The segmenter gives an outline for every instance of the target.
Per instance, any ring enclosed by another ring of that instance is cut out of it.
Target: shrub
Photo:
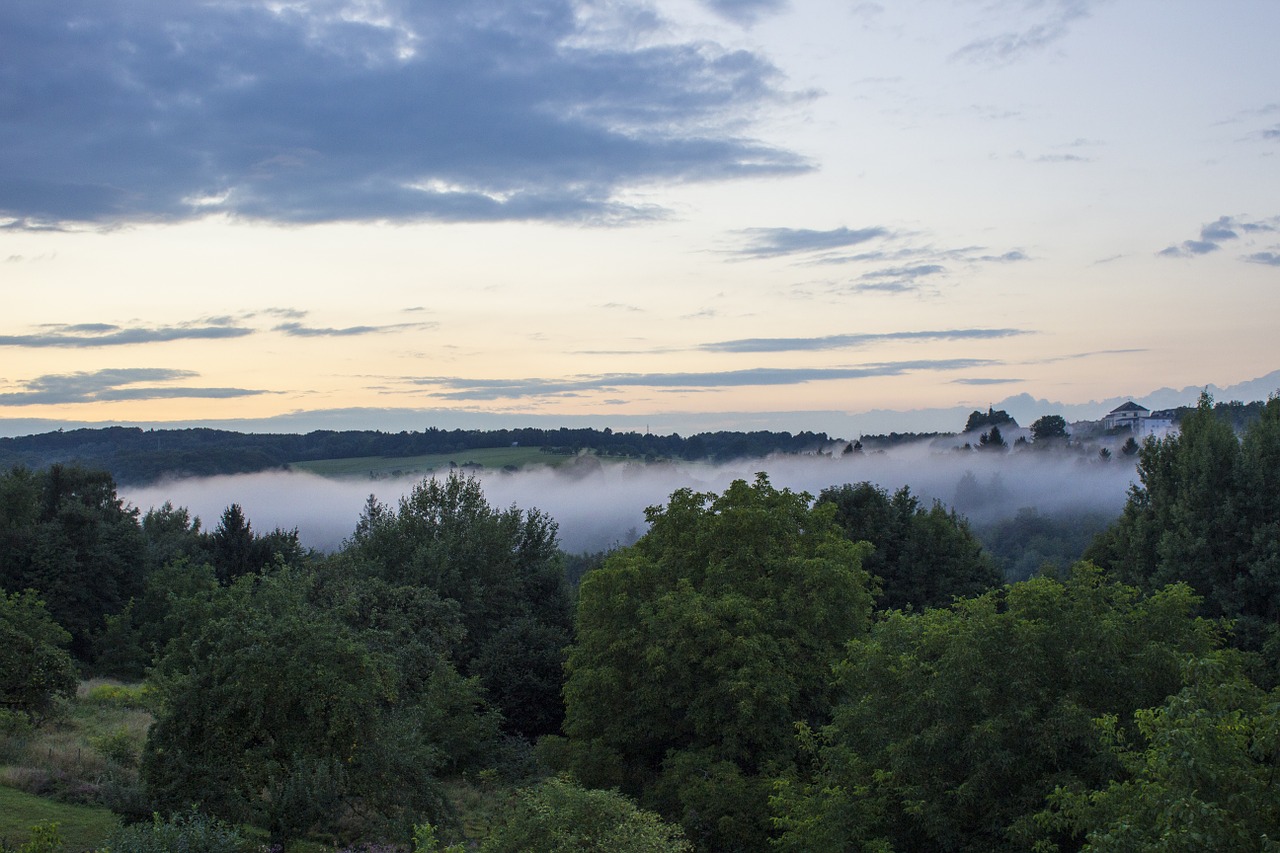
[[[247,841],[239,830],[219,820],[193,810],[164,820],[156,813],[150,823],[141,823],[120,828],[109,836],[102,853],[244,853],[247,849]]]

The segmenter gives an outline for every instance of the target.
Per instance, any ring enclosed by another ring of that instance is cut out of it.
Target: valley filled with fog
[[[828,456],[781,455],[726,464],[610,462],[584,455],[574,464],[555,469],[535,467],[512,472],[486,469],[475,472],[491,505],[543,510],[558,523],[561,546],[568,552],[595,551],[630,542],[645,530],[644,508],[664,503],[672,492],[681,488],[720,493],[735,479],[749,479],[764,471],[775,486],[817,495],[825,487],[866,481],[892,492],[906,485],[926,506],[936,499],[979,525],[1015,516],[1021,508],[1034,508],[1043,515],[1118,514],[1136,477],[1134,458],[1117,454],[1109,461],[1071,451],[1017,450],[1010,452],[955,451],[925,441],[875,453]],[[120,487],[120,496],[143,512],[166,502],[187,507],[210,530],[228,505],[239,503],[256,531],[297,528],[303,545],[324,551],[336,550],[351,533],[370,494],[391,506],[423,479],[417,475],[391,479],[333,479],[296,471],[167,480],[144,486]]]

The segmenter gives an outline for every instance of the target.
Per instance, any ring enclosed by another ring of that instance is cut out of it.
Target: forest
[[[764,473],[712,493],[681,487],[646,512],[647,529],[631,544],[589,555],[563,552],[555,519],[536,508],[493,506],[478,480],[458,472],[424,480],[393,505],[370,497],[341,547],[328,554],[305,549],[294,529],[259,530],[235,503],[210,527],[171,503],[141,511],[118,498],[114,472],[58,462],[15,466],[0,475],[0,813],[20,801],[94,808],[109,819],[95,839],[69,840],[70,819],[0,830],[1,851],[458,851],[699,851],[1271,851],[1280,849],[1280,396],[1233,420],[1205,394],[1173,434],[1137,448],[1137,478],[1118,517],[1071,541],[1031,511],[980,539],[965,517],[939,503],[865,482],[833,484],[814,495],[776,487]],[[72,763],[40,765],[87,716],[98,722]]]
[[[253,434],[204,428],[144,430],[136,427],[114,427],[60,431],[20,437],[0,438],[0,468],[19,466],[38,468],[60,463],[108,471],[117,483],[149,483],[165,476],[210,476],[282,469],[291,463],[355,457],[404,457],[518,445],[542,449],[545,453],[571,455],[587,449],[601,455],[641,459],[722,460],[762,457],[773,452],[792,453],[818,450],[833,442],[825,433],[751,432],[727,431],[700,433],[687,437],[587,428],[474,430],[426,428],[420,432],[342,431],[317,431],[306,434]]]

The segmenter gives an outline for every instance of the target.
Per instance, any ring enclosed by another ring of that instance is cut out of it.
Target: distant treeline
[[[39,469],[55,463],[72,463],[109,471],[119,484],[147,483],[165,476],[203,476],[254,472],[280,468],[295,462],[358,457],[402,457],[511,446],[540,447],[554,453],[576,453],[585,449],[604,455],[641,458],[724,461],[765,456],[772,453],[797,453],[821,450],[833,441],[825,432],[724,431],[701,433],[687,437],[588,428],[471,430],[427,428],[420,432],[318,431],[302,434],[251,434],[203,428],[146,431],[132,426],[52,432],[16,438],[0,438],[0,468],[18,465]]]

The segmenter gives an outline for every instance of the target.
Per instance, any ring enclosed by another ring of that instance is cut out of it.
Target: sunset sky
[[[281,428],[517,425],[526,420],[676,430],[767,427],[853,434],[859,412],[985,405],[1018,394],[1068,403],[1260,377],[1280,367],[1280,9],[1276,0],[994,0],[602,2],[451,0],[217,0],[4,0],[0,23],[0,423],[281,423]]]

